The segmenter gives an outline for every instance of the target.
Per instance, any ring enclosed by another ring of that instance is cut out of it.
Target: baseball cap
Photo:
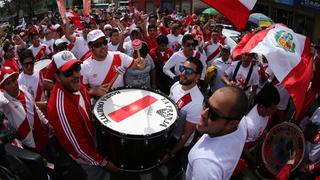
[[[14,71],[11,67],[7,66],[3,66],[0,70],[0,85],[7,79],[13,75],[19,76],[18,75],[18,73]]]
[[[93,42],[102,37],[105,37],[105,35],[100,29],[96,29],[91,31],[90,31],[87,36],[88,42]]]
[[[76,59],[72,52],[68,51],[63,51],[59,52],[53,56],[53,59],[58,69],[63,72],[67,71],[70,68],[75,64],[81,64],[82,62]]]
[[[68,42],[63,39],[59,38],[61,39],[57,39],[54,41],[54,45],[57,46],[61,45],[63,43],[67,44]]]
[[[108,29],[106,28],[112,29],[112,26],[110,24],[106,24],[103,29]]]
[[[56,25],[52,25],[48,28],[52,31],[56,31],[59,27],[60,28],[61,25],[59,24],[54,24]]]

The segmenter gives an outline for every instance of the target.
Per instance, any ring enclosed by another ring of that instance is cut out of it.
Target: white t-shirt
[[[42,42],[42,43],[47,45],[50,49],[53,53],[53,51],[54,39],[47,40],[45,37]]]
[[[173,79],[176,75],[180,74],[179,68],[187,59],[187,58],[184,54],[182,50],[181,51],[175,52],[169,59],[165,64],[163,68],[163,72],[167,75]],[[206,73],[207,66],[205,61],[205,57],[201,55],[201,53],[200,53],[196,51],[194,51],[193,57],[195,57],[197,53],[199,53],[200,55],[200,60],[203,66],[203,68],[201,76],[201,80],[204,80]],[[173,66],[174,68],[174,73],[170,70]]]
[[[173,34],[168,34],[167,36],[169,44],[168,45],[169,48],[174,52],[176,52],[176,48],[178,44],[183,45],[181,44],[182,42],[183,35],[179,34],[180,35],[176,36]]]
[[[180,110],[179,111],[179,118],[177,122],[177,124],[173,131],[173,136],[177,139],[179,139],[183,132],[185,123],[186,121],[191,123],[196,124],[200,121],[202,109],[203,109],[203,101],[204,97],[199,89],[196,85],[191,89],[186,91],[182,89],[182,85],[178,82],[176,82],[171,88],[169,97],[176,103]],[[192,134],[189,138],[185,144],[185,146],[188,146],[191,142],[193,138],[194,134],[193,132]],[[186,104],[184,105],[180,104],[181,100],[180,99],[185,96],[185,97],[189,95],[187,94],[189,94],[191,98],[189,102],[187,97],[182,101]]]
[[[132,45],[132,41],[131,40],[127,42],[123,42],[125,43],[123,45],[125,54],[127,54],[127,55],[132,57],[133,55],[134,50]]]
[[[246,116],[243,120],[246,121],[247,126],[248,130],[247,141],[245,142],[251,142],[257,140],[263,133],[264,132],[267,125],[268,124],[269,116],[263,117],[259,115],[257,109],[257,105],[255,105]]]
[[[48,57],[48,56],[51,52],[49,48],[46,44],[41,44],[37,47],[34,47],[33,45],[30,47],[29,48],[32,52],[34,56],[37,59],[35,60],[40,60]]]
[[[246,124],[242,119],[239,125],[237,130],[229,134],[217,137],[212,138],[206,134],[202,136],[189,152],[188,159],[188,165],[186,173],[186,180],[229,180],[240,158],[245,142],[247,135],[247,129]]]
[[[118,51],[118,48],[120,43],[116,44],[117,45],[113,45],[110,41],[108,44],[108,51]]]
[[[225,71],[231,64],[231,59],[229,58],[226,62],[221,59],[222,58],[218,58],[216,59],[212,62],[212,66],[216,66],[217,68],[217,72],[212,88],[211,86],[211,91],[213,92],[218,89],[225,86],[225,85],[221,79],[222,76],[224,76]]]
[[[35,72],[31,75],[28,75],[23,72],[19,74],[19,76],[18,81],[19,85],[23,85],[26,89],[36,101],[44,100],[44,95],[43,82],[41,82],[40,77],[40,72],[38,71],[33,71]],[[40,99],[36,99],[38,93],[42,93],[40,95]],[[38,92],[39,91],[41,92]]]
[[[74,46],[71,50],[71,51],[75,56],[77,59],[81,59],[89,50],[88,43],[83,37],[78,37],[74,38],[76,39],[74,43],[73,42]]]
[[[108,51],[108,54],[104,61],[97,61],[91,58],[83,62],[81,70],[81,73],[83,77],[83,82],[85,85],[89,85],[91,88],[100,86],[103,82],[108,73],[109,73],[114,57],[115,54],[119,54],[121,59],[121,66],[124,70],[125,69],[129,68],[133,63],[133,58],[125,54],[120,52],[116,52]],[[124,86],[124,84],[123,75],[119,75],[111,88],[115,88]]]
[[[236,83],[240,86],[238,87],[244,88],[243,86],[245,82],[251,66],[251,64],[247,67],[243,67],[241,64],[240,67],[235,78],[236,79]],[[258,68],[255,64],[249,81],[247,85],[249,87],[260,84],[259,83],[259,79]],[[236,61],[231,63],[231,66],[228,67],[225,72],[230,80],[232,80],[233,74],[239,61]],[[248,88],[245,92],[248,97],[249,97],[251,88]]]
[[[212,56],[210,55],[217,51],[218,52],[213,58],[208,61],[207,62],[208,66],[211,66],[213,64],[214,60],[218,58],[220,55],[220,49],[219,49],[221,45],[220,43],[215,43],[217,44],[212,43],[210,46],[209,44],[205,50],[207,58],[209,58],[209,56]]]

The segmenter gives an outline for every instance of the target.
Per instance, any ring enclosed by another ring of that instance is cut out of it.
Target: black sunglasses
[[[68,77],[72,76],[74,72],[79,72],[81,69],[81,65],[79,64],[77,64],[75,65],[66,71],[61,73],[63,74],[63,75],[68,78]]]
[[[208,116],[208,120],[209,119],[212,121],[214,121],[218,119],[233,120],[237,119],[236,118],[224,116],[222,116],[219,114],[219,110],[216,108],[211,106],[207,98],[206,100],[205,98],[204,103],[204,107],[205,109],[209,108]]]
[[[183,71],[185,71],[187,75],[193,75],[191,74],[195,73],[197,72],[192,69],[187,67],[186,67],[182,65],[179,66],[179,70],[182,74]]]
[[[107,46],[108,44],[108,40],[105,39],[104,41],[100,42],[93,43],[92,46],[95,48],[99,48],[103,45]]]
[[[27,67],[30,66],[28,65],[33,66],[35,62],[33,61],[29,61],[31,62],[23,63],[23,66]]]

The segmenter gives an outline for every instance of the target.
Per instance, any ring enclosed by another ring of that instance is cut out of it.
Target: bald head
[[[229,113],[224,115],[235,119],[236,120],[241,120],[242,117],[247,113],[248,107],[248,99],[246,95],[243,91],[243,90],[237,87],[231,86],[226,86],[221,88],[214,92],[212,96],[210,97],[209,101],[212,101],[213,99],[217,102],[219,102],[225,111]]]

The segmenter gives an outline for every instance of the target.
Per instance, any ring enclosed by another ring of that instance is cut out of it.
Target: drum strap
[[[92,51],[90,50],[84,54],[80,59],[81,62],[82,60],[82,62],[89,58],[91,55],[92,57]]]
[[[246,85],[248,84],[252,74],[254,64],[252,62],[251,65],[245,81],[245,82],[243,86],[243,90],[245,91],[251,87]],[[233,74],[232,79],[234,81],[236,81],[236,76],[239,70],[242,63],[242,61],[239,61],[237,64],[237,65]]]
[[[180,111],[184,106],[185,106],[191,102],[192,100],[191,94],[189,93],[186,94],[177,101],[177,103],[176,103]]]
[[[115,69],[114,67],[113,69],[114,66],[117,67],[121,66],[121,59],[119,54],[115,54],[111,65],[107,75],[106,76],[103,82],[103,84],[106,84],[110,82],[113,77],[117,75],[117,73]],[[111,88],[113,84],[111,84],[110,86]]]

